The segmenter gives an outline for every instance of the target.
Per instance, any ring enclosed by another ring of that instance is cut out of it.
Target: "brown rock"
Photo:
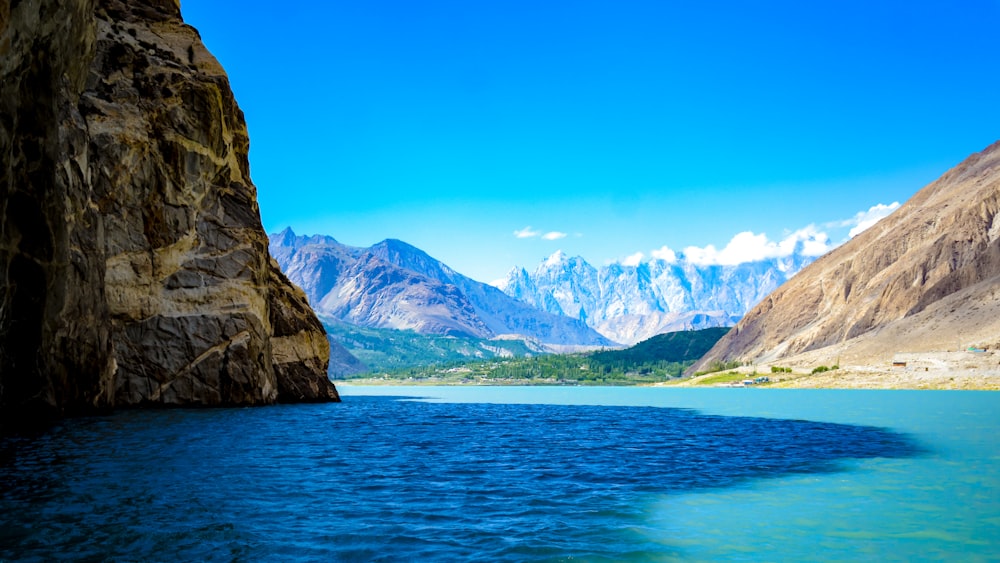
[[[325,376],[328,352],[322,327],[300,302],[300,292],[273,273],[249,172],[247,130],[223,69],[204,47],[196,31],[182,22],[176,0],[0,2],[0,261],[0,406],[7,413],[17,410],[83,411],[117,405],[152,404],[264,404],[280,400],[336,400],[336,392]],[[297,328],[293,334],[274,330],[291,323]]]
[[[273,331],[272,346],[272,357],[279,393],[278,400],[284,402],[311,402],[339,400],[339,395],[327,377],[327,365],[330,355],[330,345],[324,329],[310,307],[303,291],[292,284],[280,270],[273,258],[270,262],[271,287],[281,289],[272,292],[270,318]]]

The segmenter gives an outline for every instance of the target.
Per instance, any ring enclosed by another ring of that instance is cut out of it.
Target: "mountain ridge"
[[[661,333],[733,325],[750,309],[814,258],[803,253],[800,245],[788,256],[729,265],[698,265],[685,259],[681,252],[673,262],[656,258],[633,265],[614,263],[596,269],[580,256],[571,257],[560,250],[543,260],[531,274],[522,267],[515,267],[496,285],[505,293],[546,311],[579,318],[610,339],[627,344],[633,344]]]
[[[508,296],[496,288],[468,278],[408,243],[394,239],[386,239],[368,248],[349,247],[330,237],[297,235],[289,228],[272,236],[271,251],[290,279],[301,285],[321,317],[365,327],[411,329],[429,334],[449,334],[482,338],[522,335],[551,346],[612,346],[616,344],[599,335],[580,321],[541,311]]]
[[[698,369],[714,361],[741,359],[763,362],[823,359],[839,363],[886,364],[894,354],[959,349],[967,345],[1000,346],[1000,160],[1000,141],[969,157],[917,193],[891,214],[858,236],[814,262],[752,310],[692,369]]]

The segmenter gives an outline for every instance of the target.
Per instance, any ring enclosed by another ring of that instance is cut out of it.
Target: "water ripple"
[[[384,397],[347,397],[342,405],[300,405],[260,409],[137,411],[66,421],[37,438],[4,438],[0,450],[0,559],[161,560],[313,560],[374,561],[423,560],[650,560],[671,555],[643,538],[643,496],[736,486],[747,481],[796,474],[837,471],[846,459],[911,456],[920,452],[907,437],[879,428],[803,421],[707,415],[679,408],[424,403]]]

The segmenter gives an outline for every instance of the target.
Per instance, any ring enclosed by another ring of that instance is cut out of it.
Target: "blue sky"
[[[956,2],[748,2],[476,0],[263,2],[218,0],[182,0],[182,13],[227,70],[251,132],[251,174],[257,187],[264,226],[271,233],[290,225],[299,234],[328,234],[347,244],[366,246],[387,238],[403,239],[473,278],[491,282],[516,264],[531,268],[558,248],[599,264],[682,251],[707,261],[729,249],[729,257],[775,250],[790,236],[832,245],[846,238],[858,214],[880,204],[900,203],[952,166],[1000,138],[996,33],[1000,26],[1000,0]]]

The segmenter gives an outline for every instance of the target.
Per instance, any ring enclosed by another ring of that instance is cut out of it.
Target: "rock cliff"
[[[299,400],[337,400],[336,390],[324,375],[329,352],[324,333],[300,291],[289,283],[269,257],[249,172],[247,130],[223,69],[202,44],[196,30],[182,22],[177,0],[95,0],[11,2],[0,1],[0,372],[0,413],[77,412],[122,405],[246,405]]]
[[[699,370],[716,360],[741,360],[765,363],[796,361],[818,364],[888,364],[896,354],[953,350],[970,346],[1000,346],[1000,142],[972,156],[917,193],[891,215],[842,246],[820,258],[768,296],[691,369]]]

